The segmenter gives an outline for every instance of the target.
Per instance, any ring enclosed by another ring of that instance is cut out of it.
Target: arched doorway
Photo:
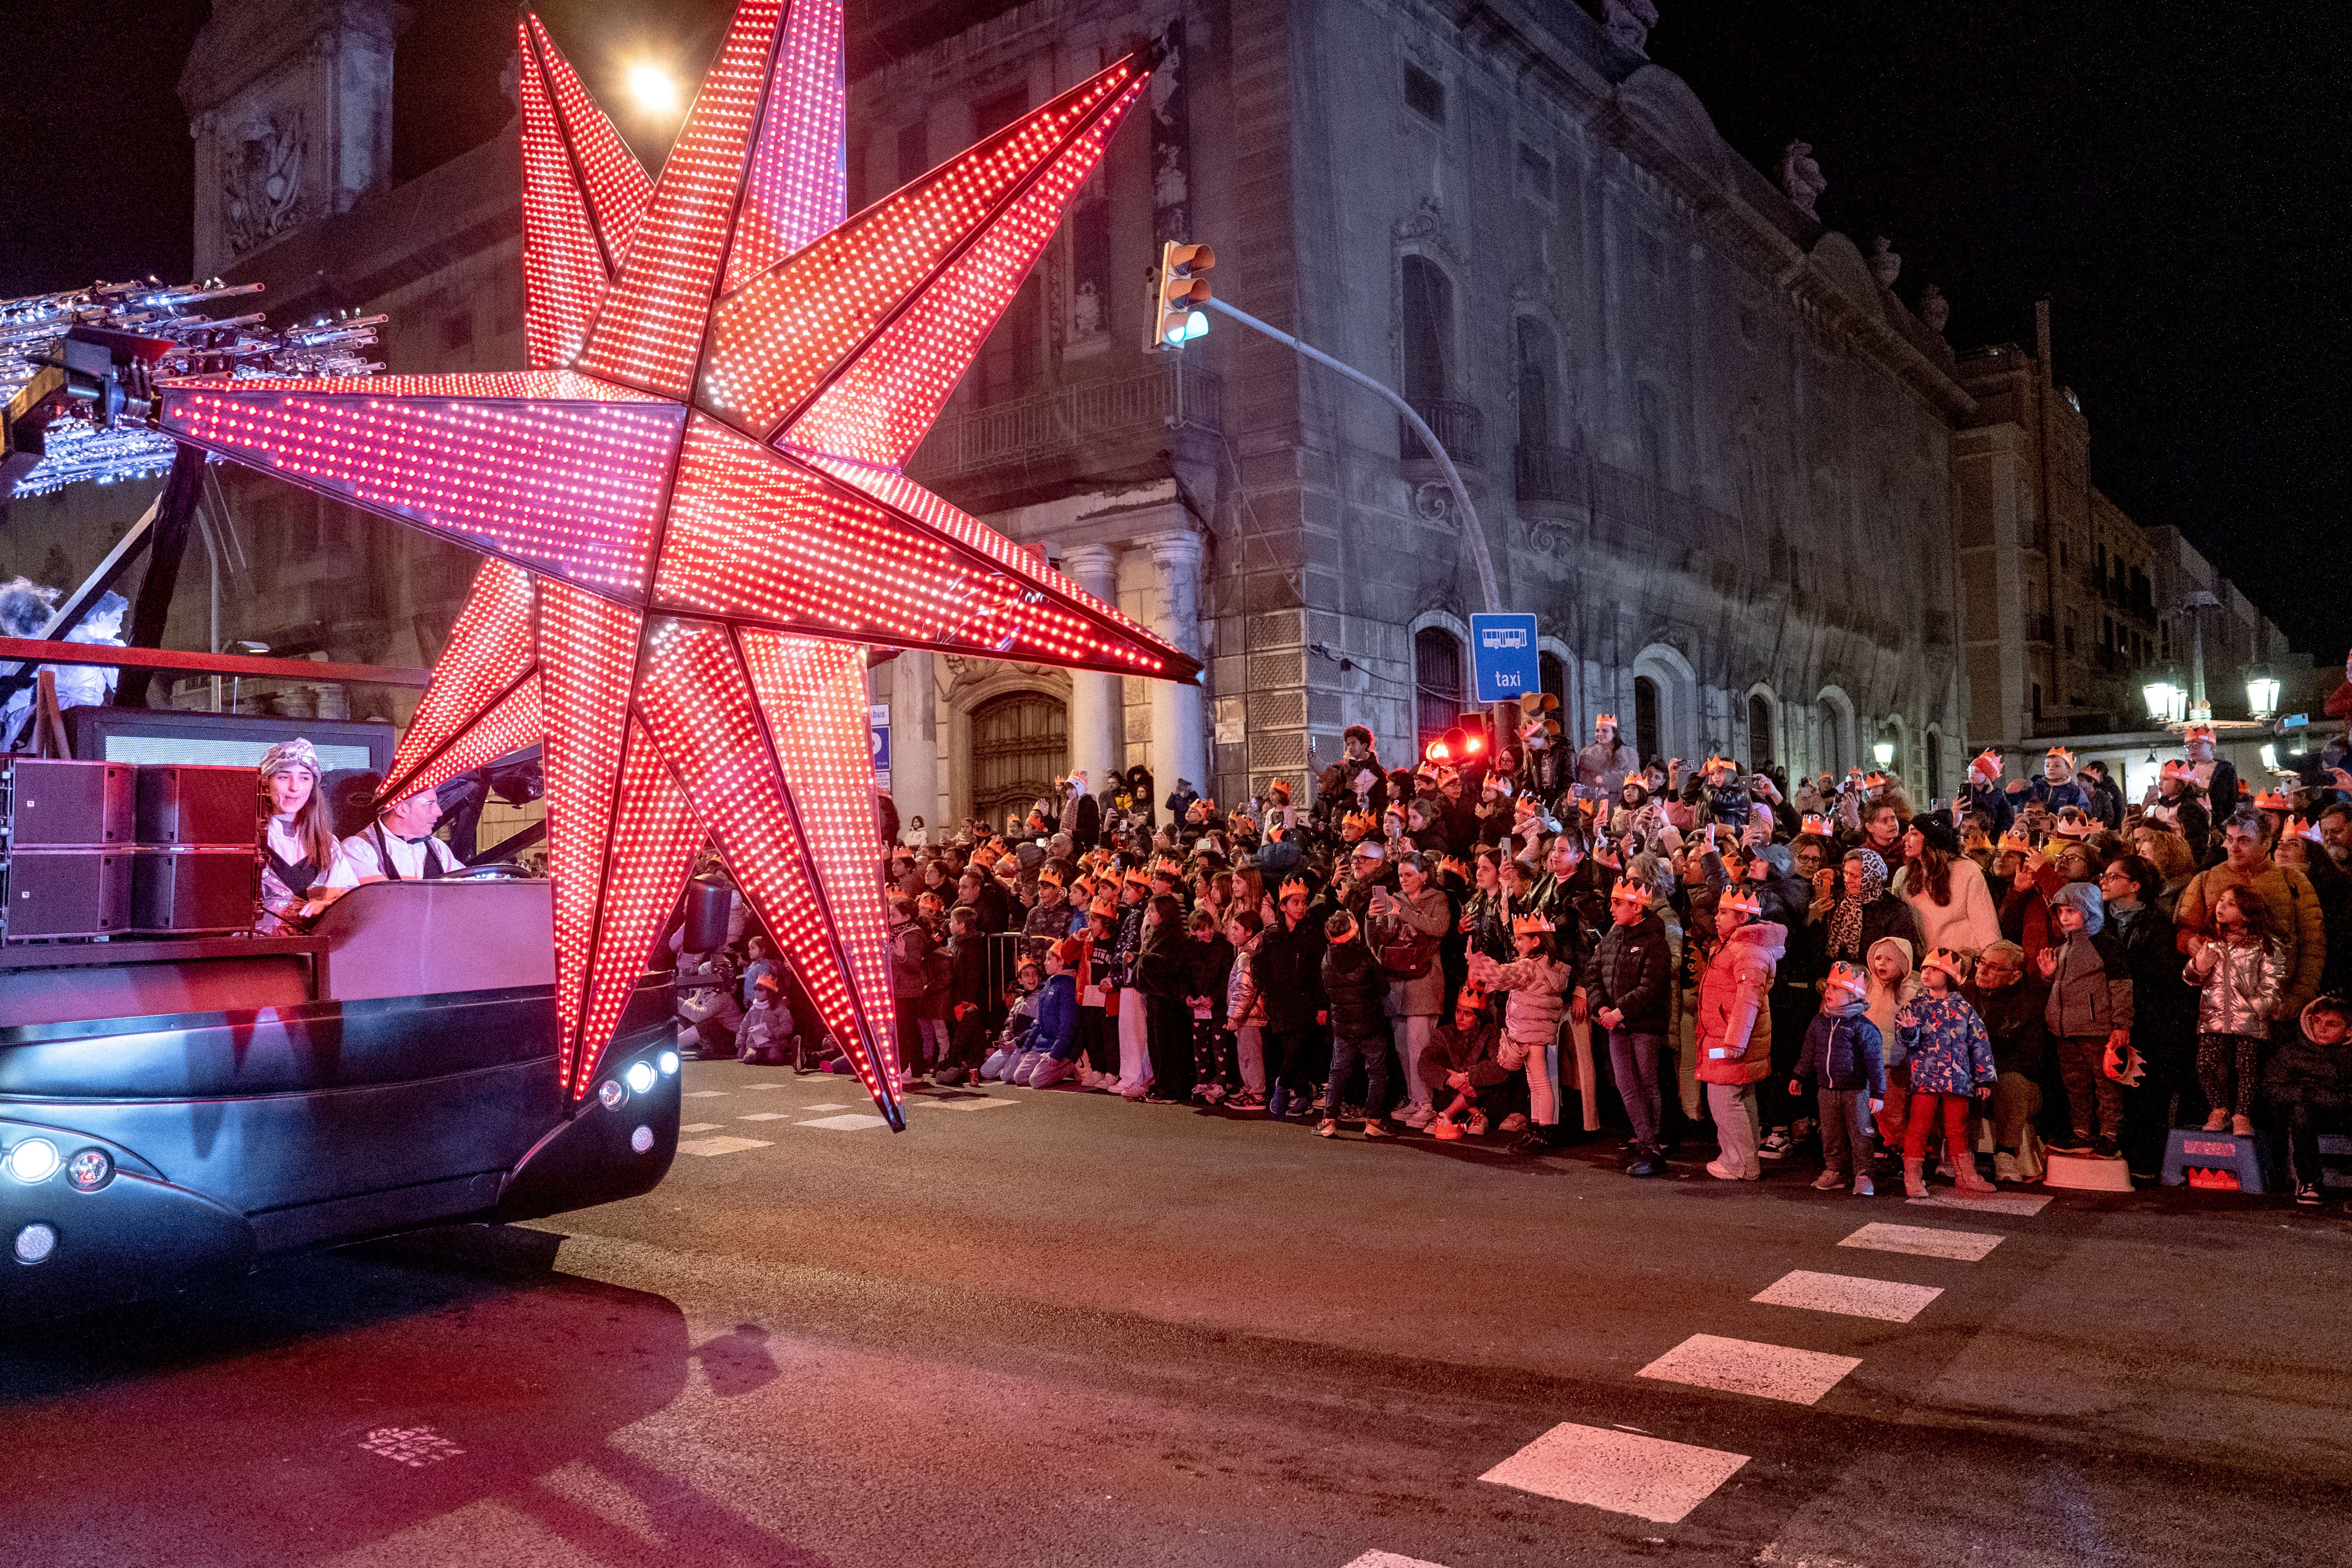
[[[991,826],[1001,827],[1008,812],[1025,813],[1038,798],[1053,794],[1053,781],[1069,769],[1066,710],[1062,700],[1040,692],[1022,690],[993,699],[971,711],[970,773],[973,815]]]

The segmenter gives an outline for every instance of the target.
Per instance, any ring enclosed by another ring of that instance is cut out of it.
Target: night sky
[[[2032,342],[2032,301],[2053,300],[2055,374],[2079,395],[2091,425],[2094,480],[2142,525],[2178,525],[2325,667],[2352,642],[2344,566],[2326,547],[2345,523],[2347,195],[2352,189],[2344,131],[2352,9],[2339,3],[1887,5],[1853,0],[1655,0],[1664,15],[1650,54],[1690,81],[1733,147],[1768,170],[1790,136],[1808,139],[1829,183],[1820,213],[1863,245],[1885,233],[1905,261],[1897,289],[1907,300],[1933,280],[1952,301],[1952,342]],[[0,296],[149,272],[177,279],[189,269],[191,150],[174,85],[206,0],[11,0],[0,59]],[[394,171],[403,179],[487,138],[509,114],[497,85],[514,13],[505,0],[422,0],[400,50]],[[667,56],[693,73],[715,46],[726,0],[546,0],[541,12],[599,93],[615,102],[617,62],[639,52]]]

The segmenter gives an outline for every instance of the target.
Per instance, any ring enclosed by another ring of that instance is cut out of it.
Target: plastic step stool
[[[2242,1136],[2228,1132],[2208,1132],[2199,1129],[2174,1129],[2169,1134],[2161,1173],[2163,1185],[2179,1185],[2190,1180],[2189,1171],[2228,1173],[2239,1191],[2256,1194],[2265,1192],[2259,1137],[2252,1135]],[[2231,1183],[2198,1180],[2192,1184],[2229,1186]]]

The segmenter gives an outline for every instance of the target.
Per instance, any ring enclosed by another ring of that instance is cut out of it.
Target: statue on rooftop
[[[1878,236],[1873,242],[1869,262],[1872,271],[1883,287],[1892,289],[1899,275],[1902,263],[1901,256],[1892,250],[1890,239],[1884,236]]]
[[[1603,26],[1611,39],[1636,54],[1646,54],[1646,35],[1659,22],[1659,14],[1652,0],[1603,0]]]
[[[1828,184],[1812,154],[1811,144],[1801,140],[1792,140],[1785,147],[1775,173],[1784,192],[1794,205],[1807,216],[1817,218],[1815,204]]]
[[[1943,335],[1950,312],[1949,302],[1937,285],[1929,283],[1921,294],[1917,315],[1929,330],[1939,337]]]

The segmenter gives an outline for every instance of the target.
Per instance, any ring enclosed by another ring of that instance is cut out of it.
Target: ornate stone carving
[[[1440,204],[1434,195],[1425,194],[1415,212],[1393,226],[1392,233],[1400,245],[1420,245],[1434,251],[1457,266],[1465,259],[1453,240]]]
[[[1085,279],[1078,282],[1071,299],[1070,309],[1070,342],[1086,342],[1097,336],[1104,329],[1102,303],[1094,279]]]
[[[1782,189],[1793,205],[1809,217],[1817,217],[1815,205],[1827,184],[1808,142],[1793,140],[1785,146],[1775,172]]]
[[[1652,0],[1603,0],[1603,26],[1612,40],[1637,54],[1645,54],[1647,34],[1659,22],[1659,14]]]
[[[1891,243],[1885,236],[1879,236],[1873,240],[1869,262],[1872,271],[1883,287],[1892,289],[1899,275],[1902,262],[1901,256],[1891,249]]]
[[[222,228],[233,255],[243,255],[298,225],[305,214],[301,175],[307,147],[302,111],[299,107],[267,114],[257,112],[247,117],[222,148],[223,191]]]

